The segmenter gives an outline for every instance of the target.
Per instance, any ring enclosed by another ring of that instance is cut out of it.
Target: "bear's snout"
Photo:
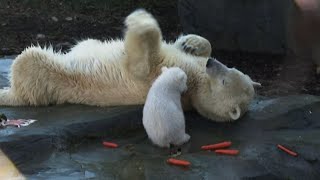
[[[213,66],[214,62],[214,60],[210,58],[209,58],[207,62],[206,67],[209,68]]]

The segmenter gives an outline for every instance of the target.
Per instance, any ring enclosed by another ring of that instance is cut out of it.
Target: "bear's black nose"
[[[206,67],[209,68],[213,66],[214,62],[214,60],[210,58],[209,58],[207,62]]]

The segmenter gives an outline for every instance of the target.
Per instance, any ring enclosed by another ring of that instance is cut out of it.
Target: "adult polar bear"
[[[193,107],[202,115],[214,121],[227,121],[239,119],[247,110],[248,105],[254,96],[254,83],[248,76],[233,68],[228,68],[217,61],[209,58],[211,51],[210,43],[203,38],[195,35],[182,36],[173,44],[163,42],[161,32],[157,22],[146,10],[137,10],[129,15],[125,21],[127,27],[124,40],[117,40],[106,42],[91,39],[81,42],[71,49],[71,51],[65,54],[53,52],[53,50],[39,47],[30,47],[25,50],[15,59],[11,69],[10,82],[11,88],[0,90],[0,105],[16,106],[31,105],[35,106],[52,104],[71,103],[104,106],[124,105],[143,104],[153,81],[161,72],[161,67],[165,66],[169,67],[176,66],[184,70],[188,76],[188,90],[183,97],[183,108]]]

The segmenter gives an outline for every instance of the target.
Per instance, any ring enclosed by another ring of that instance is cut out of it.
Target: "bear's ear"
[[[230,118],[234,120],[235,120],[239,119],[241,114],[241,110],[239,106],[237,104],[236,108],[235,108],[231,111],[229,113]]]
[[[250,77],[251,76],[245,75],[251,82],[254,88],[255,87],[261,87],[261,83],[253,81]]]
[[[254,87],[261,87],[262,86],[261,83],[256,82],[252,81],[253,88]]]
[[[168,68],[165,66],[164,65],[161,69],[162,72],[166,71]]]

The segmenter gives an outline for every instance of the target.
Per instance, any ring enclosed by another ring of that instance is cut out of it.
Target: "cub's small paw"
[[[186,134],[184,136],[184,143],[188,142],[190,139],[191,138],[190,135]]]
[[[181,36],[175,43],[175,44],[177,47],[179,49],[187,53],[197,56],[209,57],[211,54],[211,45],[209,41],[202,37],[197,35],[189,34],[191,35]]]

